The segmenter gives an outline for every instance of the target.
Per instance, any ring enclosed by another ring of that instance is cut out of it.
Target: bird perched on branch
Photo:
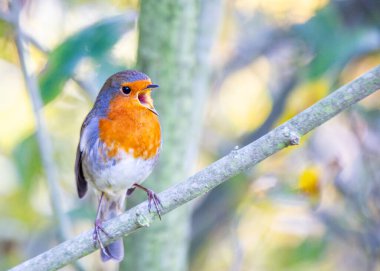
[[[140,185],[152,171],[157,161],[161,146],[161,132],[158,114],[153,105],[153,101],[151,97],[151,91],[159,86],[153,84],[148,76],[140,72],[128,70],[114,74],[106,81],[98,95],[94,105],[82,124],[76,158],[75,169],[77,189],[80,199],[84,196],[87,190],[87,182],[91,183],[99,195],[99,202],[94,231],[94,242],[98,244],[101,250],[101,257],[104,262],[111,259],[121,261],[124,255],[123,240],[118,240],[107,246],[103,245],[100,238],[101,233],[107,234],[102,227],[102,222],[117,216],[122,213],[124,209],[126,196],[130,195],[136,188],[142,189],[147,193],[149,202],[149,210],[154,206],[159,216],[161,203],[154,192]]]

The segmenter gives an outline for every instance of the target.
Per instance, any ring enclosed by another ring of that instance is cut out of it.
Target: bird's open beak
[[[144,90],[139,93],[138,98],[141,104],[145,106],[147,108],[152,112],[158,116],[159,116],[158,112],[155,109],[153,105],[153,101],[150,95],[151,89],[156,88],[160,87],[159,86],[154,84],[149,84]]]
[[[152,112],[158,116],[160,115],[158,113],[155,109],[151,103],[149,103],[148,109]],[[160,86],[156,84],[151,84],[147,86],[146,89],[152,89],[157,88]]]

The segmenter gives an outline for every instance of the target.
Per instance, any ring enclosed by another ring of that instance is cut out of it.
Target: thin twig
[[[58,241],[63,242],[69,238],[68,230],[69,228],[69,222],[62,209],[60,190],[58,184],[58,177],[56,168],[54,162],[52,151],[52,145],[48,135],[45,122],[41,111],[42,105],[42,101],[40,96],[37,82],[33,75],[28,70],[27,64],[27,59],[29,59],[29,55],[27,50],[24,46],[24,41],[25,37],[17,20],[14,24],[16,29],[16,34],[15,39],[20,62],[24,79],[32,101],[35,120],[36,122],[36,131],[39,148],[48,184],[50,199],[54,215],[58,225]],[[79,271],[84,270],[79,264],[75,264],[75,269]],[[27,40],[31,41],[30,36]],[[18,13],[20,11],[14,11]]]
[[[16,5],[17,1],[14,1],[14,13],[16,14],[15,29],[16,33],[15,38],[19,59],[24,79],[31,98],[36,124],[36,131],[39,148],[48,184],[49,192],[53,210],[56,219],[58,223],[58,238],[61,242],[68,238],[68,221],[63,212],[61,204],[61,197],[58,184],[58,176],[56,168],[55,169],[53,154],[51,141],[48,134],[44,118],[41,109],[43,104],[41,99],[37,81],[33,74],[28,70],[27,63],[29,60],[29,53],[24,44],[24,37],[19,24],[18,19],[20,11]]]
[[[12,1],[12,11],[9,17],[15,19],[9,22],[11,22],[15,30],[15,40],[21,67],[26,87],[29,92],[33,107],[34,117],[36,124],[36,132],[38,144],[47,181],[50,199],[54,217],[57,222],[58,230],[58,234],[57,238],[59,242],[63,242],[69,238],[69,221],[62,208],[62,203],[60,189],[58,183],[58,174],[54,162],[52,144],[49,137],[42,111],[43,105],[37,81],[33,74],[29,70],[27,64],[30,58],[28,49],[24,45],[26,40],[36,46],[41,50],[45,50],[31,37],[25,35],[21,28],[19,21],[21,6],[18,1]],[[78,271],[84,270],[79,263],[75,263],[74,268]]]
[[[25,40],[26,41],[28,42],[41,52],[45,54],[51,53],[50,52],[50,50],[46,47],[44,46],[38,41],[33,37],[30,35],[24,32],[22,33]]]
[[[162,215],[163,215],[200,196],[205,194],[217,186],[234,176],[254,166],[263,160],[290,145],[297,144],[301,136],[324,123],[345,109],[371,94],[380,88],[380,65],[352,82],[340,88],[328,96],[262,137],[241,149],[235,150],[184,181],[173,186],[158,195],[163,205]],[[96,250],[93,244],[92,229],[47,251],[15,267],[9,271],[29,270],[27,271],[55,270],[68,264]],[[143,202],[119,216],[104,223],[104,229],[112,237],[102,236],[102,242],[106,245],[113,241],[144,227],[148,227],[153,221],[157,219],[157,215],[148,211],[148,202]]]

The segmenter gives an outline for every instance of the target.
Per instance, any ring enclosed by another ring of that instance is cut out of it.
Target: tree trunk
[[[163,132],[163,145],[158,166],[146,185],[156,191],[160,191],[187,177],[193,167],[197,154],[197,148],[202,125],[204,101],[207,95],[210,60],[210,53],[219,21],[221,7],[220,0],[205,1],[193,0],[141,0],[141,6],[139,24],[139,36],[138,69],[148,74],[152,79],[153,83],[161,85],[154,95],[155,105],[159,113]],[[126,260],[122,263],[121,270],[153,270],[157,271],[162,270],[180,271],[189,269],[187,260],[189,241],[190,207],[186,206],[166,216],[158,223],[129,237],[126,243]],[[214,20],[205,19],[209,14],[212,10],[218,11]]]
[[[192,111],[196,110],[193,103],[192,77],[195,64],[194,52],[195,48],[194,44],[196,32],[196,0],[142,0],[139,23],[139,36],[138,69],[149,75],[154,83],[161,85],[154,95],[155,107],[159,111],[163,135],[163,146],[160,156],[159,163],[146,185],[155,191],[161,191],[182,179],[188,174],[193,162],[189,160],[189,148],[187,144],[193,135],[192,119]],[[151,226],[148,230],[143,230],[128,238],[126,244],[126,259],[123,264],[123,270],[134,270],[138,271],[147,270],[165,270],[178,271],[187,269],[187,254],[189,230],[189,207],[185,207],[164,217],[161,222]]]

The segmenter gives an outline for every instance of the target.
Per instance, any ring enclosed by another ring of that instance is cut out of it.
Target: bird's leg
[[[101,224],[102,224],[102,221],[100,217],[100,212],[102,201],[104,194],[102,191],[100,198],[97,210],[96,219],[94,225],[93,240],[95,248],[97,243],[99,246],[103,253],[107,256],[111,257],[110,254],[107,249],[103,244],[100,237],[100,232],[103,232],[107,237],[111,237],[109,235],[104,229]]]
[[[155,192],[138,184],[135,183],[132,188],[128,189],[127,194],[127,196],[129,191],[129,195],[137,188],[144,190],[147,194],[148,198],[148,208],[149,212],[151,212],[152,206],[152,201],[153,203],[156,211],[161,221],[161,211],[163,207],[161,202]]]

